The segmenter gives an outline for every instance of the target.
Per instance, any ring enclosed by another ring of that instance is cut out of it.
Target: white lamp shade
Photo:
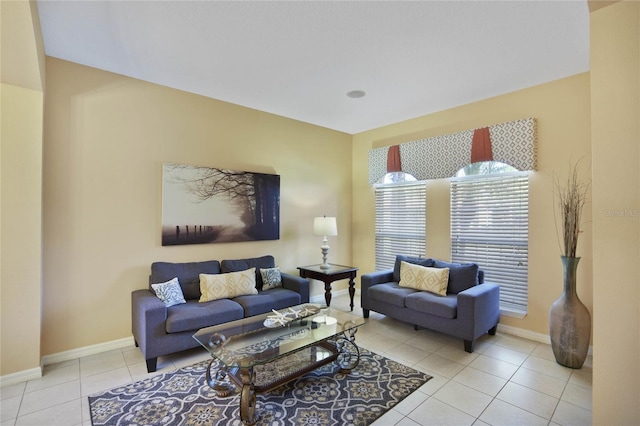
[[[337,225],[335,217],[315,217],[314,220],[314,234],[318,236],[333,236],[337,235]]]

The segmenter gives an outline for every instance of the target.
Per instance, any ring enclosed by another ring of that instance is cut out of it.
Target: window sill
[[[519,319],[523,319],[526,317],[527,313],[528,312],[524,312],[508,308],[500,308],[500,313],[501,315],[515,318]]]

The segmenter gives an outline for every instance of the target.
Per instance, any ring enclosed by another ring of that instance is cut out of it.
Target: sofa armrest
[[[135,340],[146,359],[156,356],[153,352],[153,338],[166,334],[166,329],[165,325],[167,317],[167,308],[161,300],[148,290],[134,290],[131,295],[132,308],[132,332]]]
[[[485,282],[485,283],[474,286],[462,292],[458,293],[458,317],[461,321],[460,326],[464,328],[466,337],[471,340],[485,333],[497,325],[499,321],[500,311],[500,304],[499,300],[500,286],[494,283]]]
[[[368,291],[372,286],[393,281],[393,268],[388,270],[378,271],[362,275],[361,278],[361,304],[363,308],[368,308],[368,299],[369,301]]]
[[[310,285],[308,280],[304,278],[286,273],[281,272],[281,276],[283,288],[291,290],[298,292],[301,296],[301,303],[308,303],[310,299]]]

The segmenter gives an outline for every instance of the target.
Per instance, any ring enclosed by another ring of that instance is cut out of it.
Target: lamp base
[[[327,242],[326,235],[323,240],[323,244],[321,245],[322,259],[322,263],[320,266],[321,269],[329,269],[330,265],[328,264],[327,260],[329,249],[330,248]]]

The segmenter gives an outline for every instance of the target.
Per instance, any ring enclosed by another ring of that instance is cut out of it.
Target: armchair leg
[[[495,326],[488,330],[488,334],[491,335],[495,335],[497,330],[497,323]]]
[[[155,358],[147,359],[146,362],[148,374],[156,371],[157,367],[157,357],[153,357]]]
[[[366,318],[364,319],[369,318],[370,314],[370,310],[368,309],[363,309],[363,317]]]
[[[473,353],[475,340],[463,340],[464,342],[464,347],[465,351],[469,353]]]

